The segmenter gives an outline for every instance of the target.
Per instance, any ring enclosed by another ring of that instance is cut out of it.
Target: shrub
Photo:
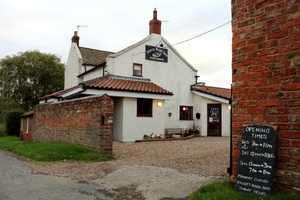
[[[5,124],[4,123],[0,123],[0,137],[6,136]]]
[[[7,135],[15,136],[19,136],[20,130],[20,115],[24,113],[23,112],[19,110],[14,110],[16,111],[11,111],[6,114],[5,128],[6,130]]]

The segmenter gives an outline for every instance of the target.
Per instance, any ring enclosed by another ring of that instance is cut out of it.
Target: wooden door
[[[222,130],[222,125],[221,127],[222,121],[221,115],[222,117],[221,108],[221,104],[208,104],[207,107],[207,136],[221,136]]]

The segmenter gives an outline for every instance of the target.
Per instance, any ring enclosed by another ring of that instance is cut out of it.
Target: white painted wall
[[[78,85],[78,84],[80,81],[81,80],[76,77],[81,73],[80,71],[82,67],[82,59],[81,54],[76,43],[72,43],[69,53],[69,54],[65,70],[65,74],[64,87],[65,89]]]
[[[163,114],[164,128],[175,128],[179,127],[184,128],[193,123],[193,120],[189,121],[185,121],[179,120],[179,105],[194,106],[194,96],[190,90],[190,85],[195,84],[195,76],[198,73],[193,69],[179,56],[177,50],[173,51],[166,40],[159,35],[155,34],[151,34],[145,39],[139,43],[131,47],[116,54],[115,57],[108,57],[106,70],[112,74],[124,76],[133,76],[133,63],[142,64],[142,73],[144,78],[150,78],[152,82],[174,93],[173,94],[172,99],[165,102],[165,111]],[[160,43],[164,44],[164,48],[168,49],[168,63],[162,62],[146,60],[145,57],[145,45],[155,46]],[[167,113],[172,113],[171,118]],[[126,124],[124,120],[124,127]]]
[[[114,141],[123,141],[123,121],[125,117],[124,114],[124,98],[114,98],[114,109],[113,126],[113,137]]]
[[[200,123],[197,123],[197,125],[201,127],[201,136],[207,136],[207,105],[210,104],[216,104],[220,103],[221,104],[222,114],[222,131],[221,135],[224,136],[230,136],[230,110],[227,109],[228,104],[226,103],[224,103],[213,100],[195,95],[195,107],[199,110],[201,114]]]
[[[135,98],[124,98],[124,113],[126,113],[126,117],[123,118],[123,142],[133,141],[143,139],[144,134],[150,135],[151,133],[158,134],[164,134],[164,101],[162,100],[153,100],[153,117],[137,117],[137,103]],[[159,101],[163,102],[161,107],[157,107],[156,104]]]
[[[153,99],[153,117],[136,117],[136,111],[137,107],[135,98],[119,98],[115,100],[114,127],[114,139],[118,141],[133,141],[138,139],[142,139],[144,134],[150,135],[152,133],[163,134],[165,128],[188,128],[194,124],[200,128],[202,137],[207,135],[207,104],[218,102],[213,100],[193,94],[190,89],[190,85],[194,84],[197,71],[183,58],[179,54],[161,35],[152,34],[143,40],[115,54],[110,55],[106,60],[106,66],[104,70],[111,74],[129,77],[133,75],[133,63],[142,64],[142,70],[143,78],[148,78],[156,84],[170,91],[174,94],[170,100],[163,101],[163,106],[159,108],[155,106],[158,99]],[[103,76],[102,68],[94,71],[85,75],[80,79],[77,78],[78,74],[82,73],[82,58],[77,46],[74,42],[71,47],[67,65],[65,72],[65,88],[72,87],[82,81],[86,81]],[[168,63],[146,60],[145,57],[145,45],[156,46],[163,43],[163,48],[168,49]],[[230,114],[227,108],[227,104],[223,103],[222,108],[222,136],[229,136],[230,132]],[[179,120],[179,105],[189,106],[193,106],[193,120]],[[201,113],[201,120],[196,119],[195,113]],[[173,113],[170,117],[168,113]]]
[[[230,136],[230,110],[228,108],[228,104],[222,103],[222,136]]]
[[[91,73],[88,73],[82,77],[84,79],[82,80],[83,82],[86,81],[98,78],[103,76],[103,68],[102,67],[95,70]]]

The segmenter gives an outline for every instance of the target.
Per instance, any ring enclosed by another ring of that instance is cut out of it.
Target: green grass
[[[0,149],[6,150],[14,153],[28,158],[35,161],[49,162],[62,161],[66,160],[69,161],[94,161],[94,162],[115,160],[112,155],[104,155],[97,153],[85,148],[74,145],[64,143],[60,142],[27,142],[20,140],[18,137],[8,136],[0,138]]]
[[[234,188],[230,182],[226,180],[226,181],[215,182],[211,184],[205,185],[200,188],[193,193],[190,197],[189,200],[298,200],[300,199],[300,195],[283,193],[281,192],[275,192],[270,196],[264,197],[266,196],[261,196],[253,194],[249,194],[238,192],[236,192]]]

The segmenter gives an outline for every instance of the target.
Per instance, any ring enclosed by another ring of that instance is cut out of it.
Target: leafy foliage
[[[0,92],[2,96],[13,99],[20,104],[23,109],[27,111],[32,108],[38,103],[38,99],[42,96],[49,94],[62,89],[64,80],[64,64],[62,64],[60,58],[55,55],[42,53],[36,50],[32,51],[21,52],[17,55],[7,56],[0,61]]]
[[[105,155],[94,152],[86,148],[80,147],[75,145],[58,142],[29,142],[21,141],[20,138],[10,136],[6,137],[0,138],[0,148],[17,154],[31,159],[37,161],[47,162],[62,161],[94,161],[94,162],[115,160],[112,155]]]
[[[20,109],[20,105],[12,99],[1,96],[0,97],[0,124],[5,122],[5,117],[7,112],[13,110]]]
[[[7,135],[15,136],[19,136],[20,130],[20,115],[24,113],[21,111],[11,111],[6,114],[6,116],[5,127]]]
[[[5,124],[4,123],[0,123],[0,137],[6,136]]]

